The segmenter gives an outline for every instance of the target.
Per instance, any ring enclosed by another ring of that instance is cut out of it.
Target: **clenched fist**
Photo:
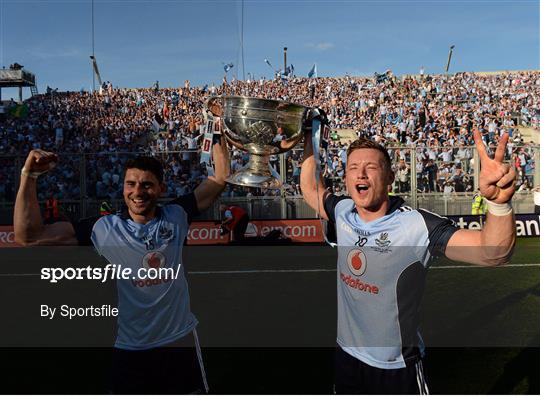
[[[48,171],[54,167],[58,161],[58,156],[54,153],[45,151],[40,149],[36,149],[31,151],[28,156],[25,162],[24,168],[27,172],[40,174]]]

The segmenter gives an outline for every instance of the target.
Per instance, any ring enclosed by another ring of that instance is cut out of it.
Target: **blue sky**
[[[540,3],[536,0],[496,1],[288,1],[244,0],[244,54],[245,74],[272,76],[272,70],[263,61],[267,57],[277,69],[283,66],[283,47],[288,46],[288,59],[298,75],[306,75],[313,63],[317,63],[319,76],[368,75],[391,68],[396,74],[416,73],[423,64],[427,72],[438,73],[444,71],[449,45],[456,45],[450,71],[475,71],[540,69]],[[193,85],[220,83],[223,76],[222,62],[231,62],[235,65],[231,72],[242,78],[240,51],[241,1],[121,0],[112,1],[94,0],[95,30],[95,52],[103,79],[121,87],[148,87],[157,79],[162,86],[180,86],[188,78]],[[0,65],[5,66],[17,61],[36,74],[41,93],[47,85],[64,90],[91,89],[92,75],[89,57],[91,53],[91,0],[0,0]],[[3,99],[17,94],[14,90],[3,90]]]

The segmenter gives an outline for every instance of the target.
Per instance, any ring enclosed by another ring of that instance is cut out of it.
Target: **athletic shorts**
[[[129,350],[114,348],[113,353],[110,381],[110,390],[112,394],[188,394],[207,393],[208,391],[201,354],[194,333],[190,334],[166,346],[144,350]]]
[[[427,394],[429,393],[424,374],[422,359],[403,368],[395,369],[382,369],[371,366],[357,359],[344,351],[339,346],[336,348],[335,367],[335,394]]]

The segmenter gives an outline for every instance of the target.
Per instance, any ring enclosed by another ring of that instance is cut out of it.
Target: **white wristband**
[[[21,170],[21,174],[31,178],[36,179],[44,172],[31,172],[27,170],[26,169],[24,166]]]
[[[56,166],[56,162],[50,162],[49,165],[49,169],[39,172],[31,172],[27,170],[23,165],[23,168],[21,170],[21,174],[31,178],[37,179],[39,176],[46,173],[52,169]]]
[[[511,214],[513,210],[511,203],[512,202],[508,202],[500,204],[491,201],[486,199],[487,207],[488,211],[492,214],[496,216],[505,216]]]

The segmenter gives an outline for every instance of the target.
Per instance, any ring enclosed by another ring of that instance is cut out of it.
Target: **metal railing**
[[[426,171],[426,166],[416,168],[417,160],[426,164],[430,161],[420,161],[421,150],[411,146],[387,147],[395,162],[396,181],[392,187],[393,193],[404,197],[408,204],[415,208],[421,207],[443,215],[470,214],[472,197],[478,186],[479,161],[474,147],[468,147],[471,157],[456,162],[455,154],[457,147],[452,148],[452,162],[445,161],[441,152],[449,147],[442,147],[435,150],[436,158],[431,162],[436,168]],[[71,217],[83,217],[97,214],[101,201],[108,200],[116,209],[123,205],[122,190],[122,171],[125,161],[137,153],[100,153],[62,154],[58,166],[46,175],[38,178],[38,198],[41,202],[53,196],[57,198],[63,210]],[[305,203],[300,196],[288,194],[283,190],[279,196],[245,197],[230,197],[223,195],[219,201],[226,203],[234,203],[246,208],[251,218],[312,218],[316,214]],[[158,158],[166,165],[165,178],[169,186],[168,197],[176,196],[176,191],[190,191],[183,187],[194,172],[200,172],[198,165],[198,153],[192,151],[157,153]],[[25,157],[21,156],[0,156],[0,222],[12,216],[11,212],[19,182],[20,173]],[[540,146],[524,146],[524,155],[528,161],[519,168],[520,183],[527,182],[531,187],[540,185]],[[293,149],[276,162],[287,185],[298,183],[298,172],[293,171],[301,155],[301,149]],[[515,194],[514,205],[517,213],[532,213],[534,207],[530,190]],[[451,167],[455,171],[459,167],[463,186],[458,186],[454,179],[452,188],[445,189],[446,182],[452,178]],[[219,217],[217,204],[201,217],[214,220]],[[334,176],[326,178],[335,186],[343,185],[345,178],[336,176],[334,171]],[[335,149],[326,157],[344,156]],[[505,159],[515,164],[515,153]],[[517,155],[522,155],[521,148],[516,148]],[[294,166],[288,163],[295,162]]]

